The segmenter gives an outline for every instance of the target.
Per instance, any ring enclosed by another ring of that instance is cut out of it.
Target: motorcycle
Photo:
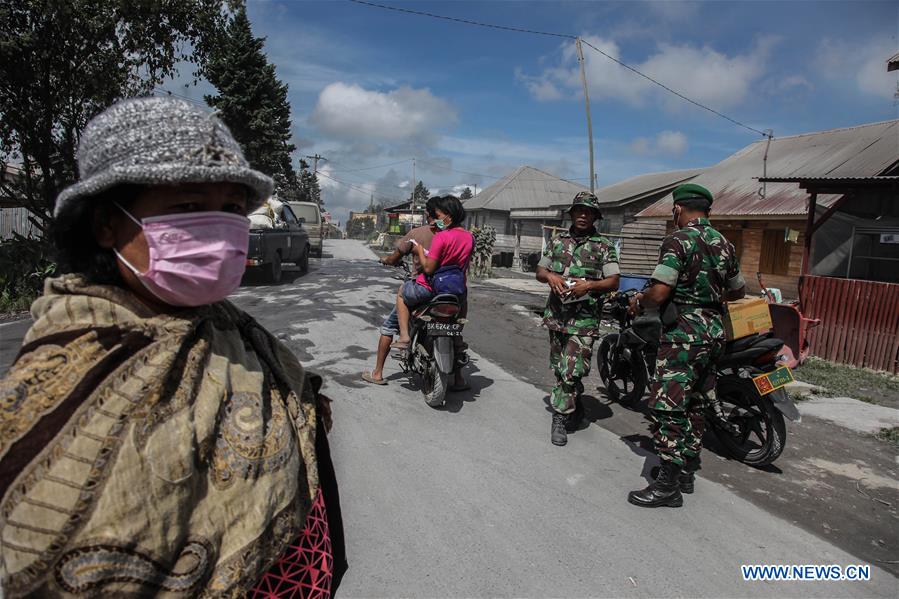
[[[800,414],[782,386],[794,380],[790,368],[782,363],[785,359],[781,352],[785,343],[770,331],[727,342],[723,354],[715,364],[717,379],[715,398],[706,396],[705,415],[710,429],[730,456],[748,465],[761,466],[773,463],[783,452],[786,442],[786,427],[784,417],[796,422],[800,421]],[[629,302],[636,290],[615,293],[610,300],[610,315],[618,324],[619,332],[605,335],[597,353],[598,370],[610,400],[635,409],[644,401],[644,394],[655,373],[657,341],[647,342],[634,327],[634,319],[628,312]]]
[[[403,372],[415,376],[418,380],[418,385],[428,406],[436,408],[444,405],[450,377],[455,371],[468,363],[469,359],[463,343],[456,343],[457,339],[461,341],[462,332],[467,319],[460,317],[461,303],[458,296],[442,294],[434,297],[427,303],[412,310],[409,327],[411,340],[408,348],[395,352],[393,356],[398,362]],[[406,274],[405,279],[409,277],[410,271],[406,262],[399,262]]]

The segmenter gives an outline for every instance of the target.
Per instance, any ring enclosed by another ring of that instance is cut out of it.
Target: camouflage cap
[[[593,193],[586,191],[582,191],[577,194],[573,200],[571,205],[568,210],[569,212],[578,206],[583,206],[595,210],[598,216],[601,217],[601,207],[598,198]]]
[[[713,201],[712,193],[706,188],[700,185],[692,183],[688,183],[679,186],[672,192],[674,204],[688,200],[697,199],[706,200],[711,205]]]

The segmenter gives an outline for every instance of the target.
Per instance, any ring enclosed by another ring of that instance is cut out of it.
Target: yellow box
[[[728,340],[737,339],[769,330],[773,326],[767,301],[763,298],[744,298],[726,303],[726,311],[724,322]]]

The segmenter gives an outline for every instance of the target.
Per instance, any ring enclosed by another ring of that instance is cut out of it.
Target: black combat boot
[[[553,411],[551,433],[551,443],[558,446],[563,446],[567,444],[567,435],[566,426],[568,419],[568,415]]]
[[[663,460],[656,479],[647,487],[640,491],[633,491],[628,494],[628,501],[632,504],[643,507],[658,507],[662,506],[679,507],[683,506],[683,498],[679,486],[679,479],[682,467],[670,461]]]
[[[695,474],[700,468],[700,459],[698,456],[694,458],[688,458],[678,479],[681,493],[686,494],[691,494],[694,492],[695,480]]]

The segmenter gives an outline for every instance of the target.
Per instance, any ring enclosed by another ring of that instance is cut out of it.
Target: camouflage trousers
[[[688,461],[693,461],[700,456],[702,437],[705,431],[705,411],[707,399],[714,399],[716,380],[714,363],[723,349],[723,344],[716,342],[700,345],[664,342],[659,346],[656,374],[651,387],[649,405],[651,412],[653,441],[660,460],[668,460],[683,466]]]
[[[577,397],[583,390],[581,379],[589,374],[595,337],[576,335],[550,330],[550,364],[557,381],[551,393],[551,405],[554,411],[565,414],[575,411]]]

